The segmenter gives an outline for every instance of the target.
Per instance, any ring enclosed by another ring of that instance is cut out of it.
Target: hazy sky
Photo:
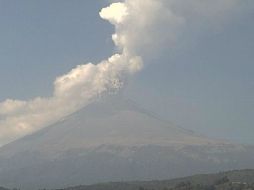
[[[208,7],[194,5],[197,10],[188,11],[186,3],[174,3],[172,9],[177,13],[184,16],[185,20],[181,26],[165,25],[154,28],[152,40],[160,41],[161,47],[138,47],[137,52],[142,55],[145,65],[144,69],[133,77],[125,91],[126,96],[132,98],[141,105],[159,115],[185,128],[194,130],[202,134],[235,140],[239,142],[254,144],[254,34],[254,1],[243,0],[239,4],[233,5],[228,9],[217,10],[208,3]],[[114,30],[113,26],[100,18],[99,13],[102,7],[108,6],[109,1],[93,0],[57,0],[53,1],[47,0],[0,0],[0,102],[10,99],[28,100],[40,96],[47,97],[53,95],[53,83],[55,78],[68,72],[77,65],[89,62],[97,62],[112,55],[116,50],[111,39],[111,35]],[[172,33],[171,38],[163,41],[163,34]],[[229,4],[225,3],[225,7]]]

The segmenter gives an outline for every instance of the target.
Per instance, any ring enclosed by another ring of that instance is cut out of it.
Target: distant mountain
[[[179,178],[170,180],[152,181],[146,181],[124,182],[115,182],[98,184],[92,185],[71,187],[65,188],[61,190],[114,190],[118,189],[125,190],[213,190],[250,190],[254,189],[254,170],[237,170],[235,171],[224,172],[213,174],[201,174],[187,177],[183,178]]]
[[[198,135],[193,132],[180,128],[160,119],[153,114],[141,108],[131,101],[115,97],[104,98],[65,118],[55,124],[0,148],[0,185],[8,187],[16,187],[24,189],[57,188],[65,187],[80,184],[89,184],[101,182],[114,181],[166,179],[201,173],[214,172],[233,169],[254,168],[254,147],[234,144],[220,140],[212,139]]]

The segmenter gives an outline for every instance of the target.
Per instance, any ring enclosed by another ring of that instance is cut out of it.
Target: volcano
[[[181,128],[161,119],[154,114],[143,109],[132,101],[117,97],[112,97],[108,98],[102,98],[71,115],[67,116],[56,123],[41,130],[4,146],[0,148],[0,185],[8,187],[15,187],[23,189],[59,188],[76,185],[112,181],[117,181],[167,179],[175,177],[180,177],[200,173],[216,172],[226,170],[249,168],[254,168],[254,147],[236,144],[221,140],[214,139],[199,135],[191,131]]]

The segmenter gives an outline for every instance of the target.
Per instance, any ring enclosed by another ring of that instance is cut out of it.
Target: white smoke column
[[[110,21],[114,26],[115,24],[116,33],[112,35],[112,38],[117,47],[124,52],[128,54],[136,54],[140,55],[146,50],[153,50],[158,49],[165,44],[170,45],[172,41],[176,40],[176,34],[180,27],[184,24],[185,20],[181,15],[176,15],[171,9],[171,0],[163,1],[165,0],[125,0],[124,3],[113,3],[110,7],[102,9],[100,16],[105,19]],[[121,8],[122,12],[118,12]],[[112,14],[114,11],[116,14]]]
[[[126,77],[138,71],[142,68],[142,59],[129,52],[124,43],[116,44],[121,53],[113,55],[106,60],[104,60],[97,64],[90,63],[78,66],[65,75],[58,77],[54,83],[54,96],[49,98],[43,98],[39,97],[29,101],[9,100],[0,103],[0,145],[11,141],[27,134],[31,133],[56,121],[69,114],[74,112],[95,100],[99,95],[109,90],[121,88]],[[115,3],[108,7],[103,9],[100,14],[102,18],[107,20],[116,27],[116,33],[114,36],[120,36],[122,35],[117,33],[117,29],[124,25],[124,20],[131,16],[128,7],[123,3]]]
[[[115,34],[111,35],[119,53],[113,55],[97,64],[90,63],[78,66],[65,75],[58,77],[54,83],[54,93],[52,97],[48,98],[38,97],[30,101],[8,100],[0,103],[0,145],[1,145],[28,134],[57,121],[67,115],[74,112],[95,100],[99,95],[112,89],[118,89],[122,87],[124,80],[142,68],[142,59],[138,55],[144,55],[144,49],[153,49],[170,48],[177,38],[178,34],[187,22],[195,24],[199,22],[208,21],[209,25],[213,22],[219,22],[233,10],[238,9],[238,5],[241,0],[190,0],[186,1],[176,0],[125,0],[125,1],[111,4],[110,6],[101,10],[100,16],[115,26]]]

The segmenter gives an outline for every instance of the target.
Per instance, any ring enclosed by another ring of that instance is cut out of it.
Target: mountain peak
[[[29,149],[30,150],[35,150],[57,152],[74,148],[79,149],[95,147],[103,145],[110,145],[139,146],[152,144],[155,145],[170,145],[193,144],[214,144],[218,143],[214,140],[199,136],[187,130],[178,127],[161,119],[154,114],[140,107],[132,100],[121,98],[123,97],[115,95],[111,96],[103,97],[78,111],[62,119],[56,123],[41,130],[9,144],[1,148],[0,153],[4,150],[8,152],[13,152],[13,148],[21,150]]]
[[[50,126],[0,148],[0,183],[8,187],[15,187],[20,186],[26,189],[51,188],[55,187],[59,188],[79,184],[86,184],[116,180],[139,180],[158,179],[176,177],[198,173],[216,171],[224,169],[229,169],[246,168],[253,165],[253,161],[254,149],[238,145],[234,145],[200,136],[162,120],[152,114],[139,106],[132,101],[114,96],[99,99],[93,103]]]

